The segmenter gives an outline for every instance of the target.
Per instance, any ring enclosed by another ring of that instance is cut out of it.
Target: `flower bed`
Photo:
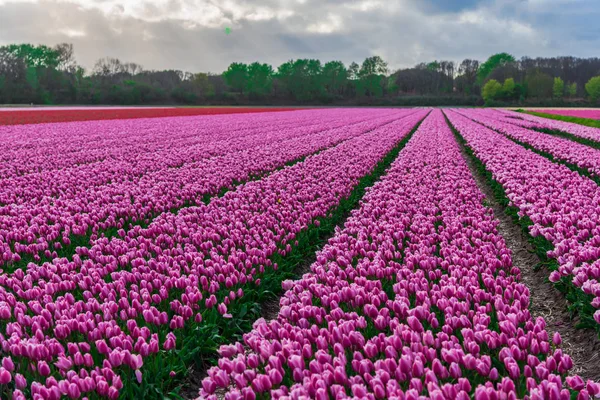
[[[555,160],[560,161],[597,179],[600,177],[600,150],[563,138],[525,128],[494,118],[494,112],[487,110],[455,110],[462,115],[467,117],[505,135],[514,140],[534,150]]]
[[[539,255],[552,261],[550,280],[567,293],[567,297],[579,312],[584,326],[600,329],[600,230],[600,221],[597,217],[600,213],[600,189],[595,182],[582,176],[563,165],[557,164],[513,142],[504,136],[476,123],[453,111],[447,111],[448,118],[489,173],[496,188],[507,196],[506,205],[515,208],[517,216],[533,238]]]
[[[570,357],[562,352],[560,335],[549,335],[542,318],[533,320],[528,310],[529,290],[519,282],[519,270],[512,265],[510,251],[496,229],[497,223],[490,209],[482,205],[483,196],[477,187],[441,112],[437,109],[423,123],[384,177],[367,194],[360,207],[320,252],[310,271],[299,280],[283,282],[285,292],[277,319],[271,321],[259,320],[241,343],[221,346],[220,353],[222,357],[202,383],[201,398],[216,399],[215,390],[225,390],[225,399],[292,398],[449,399],[570,398],[572,391],[584,399],[600,392],[598,384],[567,375],[572,365]]]
[[[96,395],[112,398],[147,397],[167,389],[199,354],[211,352],[215,342],[231,336],[265,286],[276,281],[280,263],[327,219],[359,183],[410,131],[429,111],[418,110],[411,115],[352,138],[260,180],[249,182],[204,205],[185,208],[176,213],[163,213],[146,228],[138,227],[122,232],[119,238],[97,240],[91,248],[80,248],[72,259],[61,258],[41,265],[29,264],[26,270],[0,276],[0,344],[8,367],[0,370],[5,392],[39,394],[45,398],[58,398],[61,394],[73,397]]]
[[[117,234],[118,230],[128,228],[133,224],[147,224],[157,214],[189,205],[198,205],[206,198],[232,188],[236,184],[268,172],[313,153],[408,115],[415,111],[365,110],[344,117],[330,111],[313,111],[302,117],[303,125],[287,127],[284,113],[277,118],[281,123],[267,129],[259,118],[238,129],[221,130],[227,118],[215,125],[197,119],[163,120],[148,133],[147,124],[103,122],[93,124],[97,135],[125,130],[133,136],[118,134],[116,140],[108,140],[105,146],[89,150],[92,155],[83,154],[83,158],[90,160],[102,153],[102,160],[63,167],[73,155],[67,150],[80,140],[70,138],[88,130],[89,126],[80,127],[76,124],[56,125],[48,129],[56,146],[50,145],[38,165],[44,165],[44,160],[50,160],[58,167],[24,174],[14,172],[23,166],[22,160],[27,159],[33,166],[40,156],[31,156],[35,151],[15,145],[13,158],[5,163],[4,168],[14,173],[1,179],[0,196],[0,267],[10,270],[26,266],[29,261],[51,260],[61,255],[72,254],[76,246],[85,246],[103,234]],[[203,122],[201,135],[192,135],[199,122]],[[138,146],[136,140],[142,137],[150,143],[146,146]],[[296,114],[286,113],[296,125],[299,121]],[[169,137],[170,146],[162,146],[165,137]]]
[[[586,140],[592,141],[596,143],[596,146],[600,141],[600,128],[584,126],[579,124],[551,119],[541,117],[524,113],[519,113],[507,110],[495,110],[496,115],[506,121],[521,126],[540,130],[555,131],[564,133]]]
[[[293,111],[293,108],[247,108],[239,107],[175,108],[142,108],[122,107],[103,108],[90,107],[85,108],[19,109],[6,108],[0,111],[0,125],[9,125],[32,124],[64,122],[81,121],[126,119],[189,116],[232,114],[242,114],[287,111]]]
[[[559,115],[579,118],[600,120],[600,109],[588,109],[584,110],[576,109],[537,109],[535,110],[527,110],[530,111],[554,115]]]

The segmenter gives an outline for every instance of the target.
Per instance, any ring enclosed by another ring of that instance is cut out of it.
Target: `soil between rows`
[[[578,317],[572,318],[568,310],[568,303],[564,295],[559,292],[548,279],[548,271],[543,268],[535,268],[540,264],[540,260],[520,227],[513,222],[511,216],[507,215],[504,208],[497,201],[491,188],[478,171],[470,157],[466,152],[463,145],[459,143],[461,153],[467,164],[481,192],[485,195],[488,206],[492,208],[494,215],[499,222],[497,229],[505,240],[508,247],[512,252],[513,263],[521,270],[521,282],[530,289],[530,303],[529,310],[534,318],[541,316],[545,319],[550,336],[559,331],[563,342],[561,347],[573,360],[574,366],[571,372],[579,375],[584,379],[600,380],[600,340],[595,330],[576,328]]]

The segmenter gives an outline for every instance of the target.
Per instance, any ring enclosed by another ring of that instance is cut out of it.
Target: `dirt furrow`
[[[504,209],[496,199],[492,190],[465,149],[463,145],[459,143],[463,155],[479,188],[486,197],[487,205],[492,208],[495,216],[499,221],[498,230],[505,240],[507,245],[512,251],[513,262],[521,271],[521,282],[530,289],[530,303],[529,310],[534,318],[541,316],[546,321],[549,334],[559,332],[563,341],[562,349],[573,358],[574,367],[571,371],[585,379],[600,380],[600,340],[596,332],[592,329],[583,329],[575,328],[578,322],[577,318],[572,318],[568,309],[568,303],[563,294],[558,291],[548,279],[549,272],[544,268],[539,268],[540,261],[526,235],[518,225],[513,222],[512,217],[506,214]]]

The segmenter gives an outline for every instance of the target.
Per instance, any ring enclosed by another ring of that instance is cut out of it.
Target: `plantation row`
[[[367,173],[427,114],[427,110],[398,111],[382,125],[379,116],[391,114],[387,111],[366,111],[371,116],[369,129],[355,132],[352,126],[344,130],[350,138],[301,162],[244,185],[209,203],[183,209],[177,213],[163,213],[145,228],[138,225],[112,239],[97,239],[91,247],[80,247],[72,258],[56,258],[41,265],[29,264],[26,270],[20,269],[0,275],[0,284],[5,290],[0,295],[0,327],[5,338],[3,349],[15,365],[13,373],[24,377],[26,385],[15,379],[15,387],[55,398],[62,393],[74,397],[95,393],[100,396],[117,397],[120,391],[125,397],[145,396],[148,390],[168,388],[173,375],[181,374],[195,355],[204,337],[198,333],[198,327],[223,327],[222,336],[227,337],[226,331],[232,317],[245,314],[245,297],[259,291],[263,274],[278,269],[274,261],[290,253],[298,235],[325,218]]]
[[[40,157],[39,148],[46,145],[43,129],[27,128],[9,129],[12,147],[4,157],[5,176],[0,191],[0,264],[10,270],[23,266],[29,261],[51,260],[66,253],[72,253],[75,245],[88,245],[104,233],[130,227],[132,223],[142,223],[163,212],[189,205],[198,205],[204,198],[232,188],[236,183],[268,172],[313,153],[383,125],[415,111],[392,112],[388,111],[348,114],[323,111],[293,114],[292,118],[277,114],[265,118],[257,117],[245,122],[238,117],[214,118],[204,122],[196,118],[161,120],[162,125],[147,119],[140,123],[124,122],[99,122],[44,126],[59,143]],[[102,139],[86,152],[83,142],[89,129]],[[18,144],[35,131],[41,139],[25,148]],[[23,169],[28,161],[32,167],[28,170]],[[69,246],[71,251],[60,251]]]
[[[600,129],[592,127],[584,126],[579,124],[543,118],[536,116],[523,113],[516,113],[511,111],[501,110],[491,110],[492,113],[503,120],[522,127],[545,131],[549,131],[553,132],[558,131],[571,136],[576,140],[584,141],[596,145],[600,140]]]
[[[575,109],[537,109],[532,111],[540,113],[570,117],[574,117],[579,118],[600,120],[600,109],[587,109],[583,110]]]
[[[584,143],[600,141],[600,130],[501,110],[350,109],[218,116],[0,127],[3,174],[0,198],[0,398],[159,398],[171,395],[192,368],[201,368],[219,351],[221,357],[202,382],[200,398],[420,398],[589,398],[600,394],[600,385],[572,374],[573,360],[561,350],[561,337],[529,313],[529,289],[520,282],[520,269],[512,264],[511,253],[461,153],[462,145],[486,175],[503,203],[526,226],[538,253],[552,261],[549,277],[564,292],[588,325],[600,330],[600,290],[596,181],[597,149]],[[258,320],[261,302],[284,288],[276,320]],[[293,281],[295,265],[314,258],[315,246],[328,235],[334,235],[318,253],[309,273]]]
[[[596,182],[582,175],[588,174],[597,179],[600,168],[600,150],[596,149],[562,138],[513,125],[494,118],[494,112],[470,110],[466,112],[447,111],[448,117],[492,177],[502,188],[511,205],[518,210],[518,214],[528,226],[530,234],[537,239],[537,247],[543,257],[549,257],[555,261],[549,279],[569,294],[569,299],[577,307],[587,326],[594,327],[600,331],[600,209],[600,188]],[[584,174],[573,171],[567,165],[582,169]],[[533,152],[514,142],[509,138],[533,149]]]
[[[258,113],[263,112],[290,111],[290,108],[268,108],[218,107],[188,108],[162,107],[54,107],[44,107],[40,109],[11,107],[0,110],[0,125],[10,125],[33,124],[51,123],[75,121],[115,120],[120,119],[145,118],[172,117],[209,115]]]
[[[221,346],[218,366],[211,369],[200,390],[201,398],[214,399],[216,390],[224,390],[226,399],[252,399],[268,393],[274,398],[339,398],[416,399],[423,395],[434,399],[570,398],[573,392],[581,399],[600,394],[599,384],[567,374],[573,365],[571,358],[562,352],[560,334],[549,335],[542,318],[533,319],[528,310],[530,290],[519,282],[520,270],[512,264],[510,251],[496,229],[498,223],[490,209],[482,205],[483,196],[476,185],[442,113],[436,109],[423,123],[384,177],[366,195],[360,207],[320,252],[310,271],[297,281],[284,281],[285,292],[277,319],[267,322],[259,319],[241,344]],[[488,136],[454,112],[448,112],[449,119],[475,148]],[[494,143],[489,148],[498,148],[501,143]]]

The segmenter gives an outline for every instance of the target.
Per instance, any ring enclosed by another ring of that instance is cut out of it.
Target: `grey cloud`
[[[435,59],[461,60],[465,57],[483,59],[495,52],[508,51],[515,55],[544,56],[568,54],[578,56],[593,56],[600,43],[593,20],[600,20],[596,0],[471,0],[467,2],[431,0],[367,0],[341,1],[307,0],[303,3],[293,0],[273,0],[225,2],[205,0],[171,0],[162,6],[146,6],[138,17],[126,16],[123,12],[106,14],[98,9],[79,6],[73,3],[42,0],[37,4],[21,2],[0,3],[0,44],[23,42],[54,44],[65,41],[74,43],[77,60],[89,69],[98,58],[108,56],[136,62],[150,69],[173,69],[220,72],[232,61],[250,62],[259,60],[277,66],[287,60],[300,57],[318,58],[324,61],[339,59],[348,64],[376,53],[388,60],[392,69]],[[209,4],[220,7],[219,16],[208,28],[192,18],[172,17],[195,4]],[[311,33],[308,28],[312,24],[327,26],[332,16],[341,22],[328,33]],[[246,18],[239,10],[257,10],[259,6],[269,11],[272,18]],[[232,22],[232,35],[224,34],[225,21],[220,26],[218,18]],[[275,18],[276,13],[289,11],[288,18]],[[113,1],[105,1],[113,8],[120,5]]]
[[[431,11],[433,12],[437,11],[446,12],[457,12],[465,10],[472,9],[479,6],[488,4],[493,2],[491,0],[423,0],[418,4],[425,10]]]

